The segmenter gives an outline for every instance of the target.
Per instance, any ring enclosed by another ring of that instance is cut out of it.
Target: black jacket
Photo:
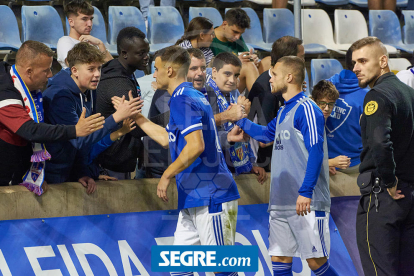
[[[366,95],[364,101],[364,112],[361,118],[361,129],[363,148],[361,155],[360,173],[371,170],[389,187],[393,187],[396,175],[400,181],[414,183],[414,175],[413,171],[414,159],[414,89],[401,82],[393,73],[386,73],[377,80],[373,87]]]
[[[101,78],[97,90],[97,107],[96,111],[101,114],[106,118],[115,112],[111,99],[114,96],[122,97],[124,94],[127,100],[128,98],[128,92],[131,90],[134,97],[138,97],[139,86],[134,76],[128,73],[126,70],[117,59],[114,59],[103,65]],[[136,129],[125,135],[115,142],[107,149],[96,158],[103,168],[118,172],[131,172],[135,170],[137,158],[142,154],[142,146],[141,137],[146,134],[137,126]]]
[[[24,174],[29,168],[32,151],[30,142],[36,142],[41,143],[63,141],[76,138],[76,126],[52,125],[41,123],[37,123],[31,119],[26,110],[20,93],[14,86],[12,79],[9,73],[11,66],[3,61],[0,65],[0,146],[0,151],[1,155],[0,162],[0,185],[7,185],[13,179],[13,184],[17,184],[21,181]]]
[[[248,95],[248,98],[252,103],[250,111],[248,115],[248,120],[249,118],[252,122],[257,114],[257,123],[264,126],[271,122],[276,116],[278,109],[284,104],[284,100],[281,94],[272,94],[269,80],[271,77],[268,70],[260,75],[253,85]],[[273,147],[269,146],[264,148],[259,147],[257,157],[257,162],[256,162],[259,166],[264,168],[268,171],[270,171],[270,167],[272,155]]]

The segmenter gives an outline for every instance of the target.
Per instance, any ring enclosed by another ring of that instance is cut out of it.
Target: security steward
[[[388,64],[388,53],[381,41],[375,37],[367,37],[357,41],[351,46],[354,69],[359,81],[359,86],[363,88],[369,85],[371,89],[367,94],[364,100],[364,111],[360,121],[363,147],[358,183],[361,193],[361,199],[358,207],[356,228],[357,234],[357,243],[364,272],[366,276],[381,275],[393,276],[400,275],[414,275],[414,204],[413,200],[414,170],[414,89],[401,82],[390,70]]]

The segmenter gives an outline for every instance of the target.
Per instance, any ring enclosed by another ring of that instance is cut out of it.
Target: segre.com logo
[[[151,250],[151,270],[154,272],[258,272],[258,246],[175,246],[153,246]]]

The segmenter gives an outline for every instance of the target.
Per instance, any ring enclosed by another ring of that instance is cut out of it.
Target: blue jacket
[[[75,138],[69,141],[54,143],[47,143],[46,147],[52,157],[46,164],[45,173],[45,180],[49,183],[58,183],[70,181],[77,181],[80,177],[92,175],[88,168],[90,150],[93,145],[118,128],[111,114],[105,121],[104,127],[88,136]],[[91,91],[81,92],[76,84],[70,75],[70,71],[66,70],[62,70],[52,78],[49,79],[48,87],[43,94],[45,115],[45,122],[52,124],[76,125],[82,112],[82,106],[86,108],[86,118],[92,114],[94,99]]]
[[[360,154],[362,150],[362,144],[360,124],[359,125],[360,117],[363,112],[363,105],[365,96],[369,90],[369,88],[363,88],[365,89],[359,88],[357,76],[352,71],[344,69],[340,73],[333,76],[327,80],[333,83],[339,92],[340,96],[336,103],[331,115],[328,118],[326,122],[326,129],[329,157],[330,159],[341,155],[345,155],[351,158],[351,167],[360,164]]]

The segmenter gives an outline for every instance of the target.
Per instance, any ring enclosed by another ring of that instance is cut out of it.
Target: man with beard
[[[128,98],[129,90],[135,98],[141,96],[140,87],[134,75],[135,70],[143,70],[147,67],[149,59],[149,44],[146,39],[145,34],[136,27],[126,27],[119,32],[117,39],[117,49],[119,57],[108,62],[102,66],[102,73],[99,85],[97,89],[97,112],[99,112],[106,118],[115,112],[115,110],[111,102],[111,98],[115,96]],[[107,169],[109,176],[121,179],[130,179],[130,172],[135,170],[138,158],[143,161],[141,137],[145,135],[139,127],[138,127],[116,141],[106,150],[98,156],[97,161],[103,168]]]
[[[330,246],[329,227],[330,198],[329,185],[329,172],[327,147],[324,135],[324,118],[322,112],[313,101],[308,98],[302,90],[305,66],[304,62],[300,57],[288,56],[279,59],[271,71],[272,93],[281,93],[285,101],[285,105],[279,109],[277,116],[266,126],[260,126],[245,118],[236,123],[252,138],[264,143],[274,142],[272,159],[270,201],[268,210],[270,214],[269,229],[269,253],[272,257],[274,275],[292,275],[292,257],[300,257],[308,262],[309,266],[316,275],[338,275],[328,262]],[[236,142],[243,140],[243,132],[237,133],[231,131],[228,136],[228,140]]]
[[[364,112],[360,120],[363,149],[361,155],[360,174],[358,180],[358,184],[361,190],[361,198],[358,206],[356,231],[358,247],[365,275],[412,275],[414,268],[414,262],[412,258],[414,251],[413,229],[414,219],[413,189],[414,179],[413,169],[414,157],[414,90],[400,81],[390,70],[388,64],[388,53],[381,41],[375,37],[367,37],[355,42],[351,47],[354,66],[353,70],[357,75],[360,87],[365,88],[368,84],[371,89],[366,95],[364,101]]]

